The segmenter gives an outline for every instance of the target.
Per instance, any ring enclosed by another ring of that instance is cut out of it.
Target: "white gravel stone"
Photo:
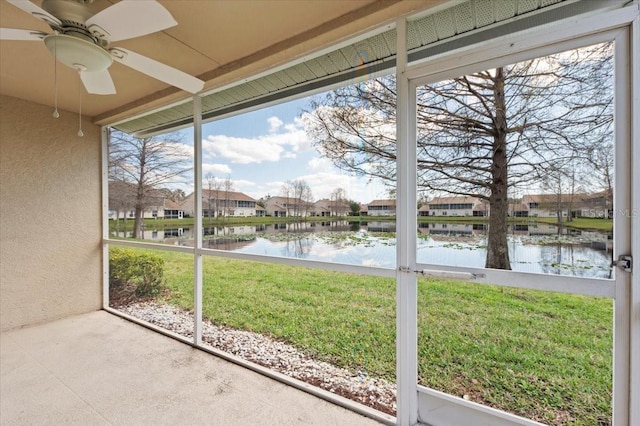
[[[395,415],[396,411],[396,385],[383,379],[370,377],[364,371],[349,371],[326,362],[316,360],[290,345],[261,334],[214,325],[209,321],[203,321],[203,342],[215,348],[269,368],[299,380],[304,381],[384,412]],[[139,302],[118,308],[120,311],[186,337],[192,337],[194,326],[192,313],[173,306],[151,302]]]

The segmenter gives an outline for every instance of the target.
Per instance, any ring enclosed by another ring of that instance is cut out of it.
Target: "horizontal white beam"
[[[423,269],[417,272],[424,276],[444,279],[461,280],[470,281],[468,280],[473,280],[479,277],[478,275],[466,272],[458,272],[438,270],[428,269]]]
[[[418,398],[419,418],[420,422],[433,426],[467,425],[480,426],[544,426],[543,424],[499,410],[421,386],[417,386]]]
[[[388,268],[374,267],[357,265],[338,263],[307,260],[292,258],[280,257],[242,253],[211,249],[198,250],[198,254],[212,256],[243,260],[303,267],[356,274],[392,278],[396,278],[396,270]]]
[[[423,269],[430,270],[437,269],[454,273],[466,273],[475,275],[474,283],[495,285],[499,286],[529,289],[544,291],[557,292],[589,296],[615,298],[615,284],[614,280],[578,277],[548,274],[519,272],[503,270],[465,267],[427,264],[417,264],[417,270]]]
[[[185,246],[181,246],[114,239],[105,239],[102,243],[114,246],[121,246],[157,250],[162,250],[190,254],[196,254],[206,256],[220,257],[241,260],[302,267],[371,276],[376,276],[390,278],[396,278],[396,269],[347,264],[307,260],[301,259],[231,252],[222,250],[208,249],[197,249],[193,247]]]
[[[102,243],[107,243],[112,246],[123,246],[128,247],[150,249],[157,250],[161,250],[184,253],[189,254],[194,254],[194,247],[180,246],[164,244],[152,243],[145,242],[124,240],[114,239],[105,239]]]

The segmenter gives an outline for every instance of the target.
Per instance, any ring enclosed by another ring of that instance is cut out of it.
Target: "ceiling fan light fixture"
[[[29,41],[42,41],[55,58],[55,64],[59,62],[77,71],[86,91],[91,94],[108,95],[117,93],[108,68],[116,61],[127,67],[180,89],[193,93],[201,91],[204,85],[203,81],[189,74],[158,61],[123,48],[110,47],[110,42],[125,40],[160,32],[178,24],[167,9],[155,0],[126,0],[119,1],[96,13],[85,5],[95,0],[41,0],[41,7],[29,0],[0,0],[5,1],[49,25],[54,32],[49,34],[34,30],[10,28],[0,28],[0,40]]]
[[[104,71],[111,66],[113,59],[109,53],[104,49],[91,42],[72,36],[61,34],[51,34],[44,37],[44,42],[49,51],[54,55],[58,61],[65,65],[74,69],[90,72]]]

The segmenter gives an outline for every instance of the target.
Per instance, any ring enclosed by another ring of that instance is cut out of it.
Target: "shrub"
[[[151,297],[157,295],[164,285],[164,260],[160,257],[156,255],[148,253],[140,253],[130,249],[118,248],[111,248],[109,252],[109,277],[111,298],[125,299],[133,293],[138,297]]]

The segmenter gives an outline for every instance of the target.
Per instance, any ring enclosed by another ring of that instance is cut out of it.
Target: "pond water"
[[[208,248],[245,253],[371,266],[395,268],[396,245],[395,234],[395,223],[387,221],[354,223],[340,221],[336,222],[310,222],[220,227],[204,227],[204,247]],[[511,225],[508,242],[512,269],[516,271],[603,278],[609,278],[612,246],[611,233],[573,230],[540,223]],[[454,266],[484,267],[486,252],[487,230],[486,224],[449,223],[420,223],[418,227],[418,262]],[[145,230],[143,239],[168,244],[193,246],[193,231],[190,227],[159,230]],[[113,236],[130,237],[130,232],[113,232]]]

